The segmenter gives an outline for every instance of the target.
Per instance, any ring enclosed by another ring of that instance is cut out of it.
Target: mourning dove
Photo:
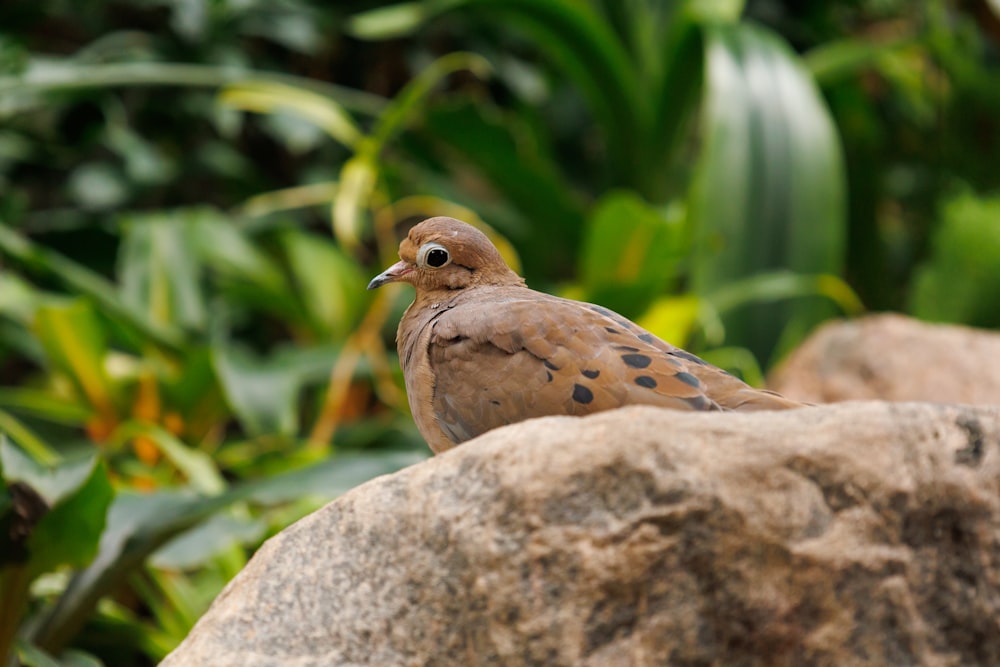
[[[507,264],[485,234],[462,221],[436,216],[414,226],[398,248],[401,260],[371,280],[368,290],[393,282],[405,282],[415,286],[416,296],[399,323],[397,345],[410,407],[418,429],[436,454],[499,426],[548,415],[583,415],[631,404],[645,404],[683,410],[755,410],[795,408],[803,405],[769,391],[755,389],[695,356],[660,339],[619,314],[600,306],[561,298],[531,290]]]

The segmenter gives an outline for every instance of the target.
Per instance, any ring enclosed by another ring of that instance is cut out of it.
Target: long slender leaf
[[[4,435],[8,436],[15,441],[22,447],[38,462],[45,465],[53,465],[60,460],[59,454],[20,420],[5,410],[0,410],[0,438]]]
[[[804,274],[839,274],[843,262],[845,226],[843,161],[837,134],[829,114],[814,84],[781,40],[760,27],[746,24],[709,28],[706,43],[708,61],[704,149],[691,208],[697,234],[692,272],[694,289],[706,296],[725,285],[756,274],[785,269]],[[727,313],[724,318],[728,341],[749,348],[762,359],[769,359],[787,321],[797,319],[814,324],[831,312],[825,299],[802,299],[778,305],[752,305]]]
[[[43,92],[103,87],[167,85],[189,87],[217,87],[249,80],[258,80],[305,89],[337,101],[344,106],[358,112],[374,115],[380,113],[386,102],[382,97],[354,89],[335,85],[312,78],[238,68],[175,63],[137,63],[83,64],[72,62],[47,62],[44,67],[37,68],[15,77],[0,77],[0,94],[6,99]]]
[[[465,160],[459,166],[466,169],[475,168],[509,200],[526,221],[545,220],[546,225],[532,225],[522,230],[513,230],[521,233],[525,269],[530,277],[573,266],[585,223],[583,204],[574,194],[570,185],[559,170],[554,157],[547,147],[532,141],[522,125],[523,120],[515,115],[502,115],[470,103],[463,102],[437,106],[427,117],[427,127]],[[559,243],[553,245],[552,238],[559,238]]]
[[[704,47],[701,28],[689,15],[687,8],[690,2],[682,2],[670,13],[667,31],[661,38],[660,48],[655,54],[659,61],[658,71],[649,86],[653,92],[649,105],[649,117],[642,120],[648,128],[644,133],[643,169],[637,187],[654,203],[662,202],[686,187],[688,183],[678,183],[677,174],[682,172],[675,163],[684,153],[680,150],[690,124],[699,109],[704,70]]]
[[[586,3],[569,0],[468,0],[467,7],[495,12],[532,35],[539,49],[552,58],[580,90],[601,127],[609,160],[611,185],[624,185],[636,182],[641,165],[642,98],[646,93],[639,84],[636,64],[630,59],[626,48],[603,18]]]
[[[355,122],[341,105],[328,97],[292,86],[263,81],[248,81],[228,86],[220,92],[219,99],[222,103],[247,111],[262,113],[290,112],[308,120],[321,128],[331,137],[351,149],[361,137],[361,133]]]
[[[914,37],[906,36],[883,43],[874,43],[868,39],[848,38],[825,43],[811,50],[804,55],[805,65],[819,85],[824,86],[832,85],[855,75],[860,71],[875,64],[886,55],[912,45],[916,41]]]

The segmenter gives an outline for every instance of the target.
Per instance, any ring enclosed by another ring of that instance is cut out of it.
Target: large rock
[[[772,375],[770,387],[790,397],[814,403],[872,399],[1000,405],[1000,334],[958,326],[929,324],[899,315],[887,314],[864,317],[856,320],[830,322],[819,329]]]
[[[546,418],[499,429],[423,463],[361,486],[268,541],[163,665],[261,666],[686,665],[1000,665],[1000,408],[874,403],[841,404],[774,413],[691,414],[637,406],[584,418]]]

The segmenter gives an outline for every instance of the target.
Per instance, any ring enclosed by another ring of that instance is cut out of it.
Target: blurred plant
[[[941,213],[941,222],[932,240],[930,258],[918,268],[910,301],[910,311],[918,317],[933,321],[960,323],[983,327],[1000,328],[1000,224],[1000,197],[980,198],[967,192],[954,197],[945,203]]]
[[[545,128],[523,107],[509,114],[479,103],[435,109],[427,121],[435,139],[460,156],[452,171],[471,163],[521,216],[508,227],[523,247],[528,277],[580,257],[585,297],[603,301],[637,317],[663,295],[687,284],[700,299],[710,302],[715,290],[774,270],[835,277],[841,271],[845,222],[842,163],[836,132],[821,97],[796,56],[772,32],[738,20],[744,3],[572,2],[565,0],[434,0],[379,8],[353,17],[349,25],[354,35],[369,39],[398,36],[458,15],[474,25],[484,17],[498,17],[497,24],[518,29],[546,59],[532,64],[548,81],[552,105],[570,81],[582,98],[599,133],[599,150],[575,149],[587,163],[562,170],[550,147],[565,139],[565,128]],[[821,297],[762,294],[764,302],[781,300],[782,304],[746,303],[721,314],[727,340],[768,360],[789,325],[797,341],[808,328],[836,311]],[[515,96],[525,89],[523,67],[509,51],[496,53],[498,74]],[[571,195],[567,182],[582,173],[594,206]],[[525,105],[540,108],[542,82],[523,95]],[[594,133],[574,126],[586,138]]]
[[[454,215],[484,227],[535,286],[613,306],[675,343],[703,348],[707,358],[760,382],[762,369],[831,312],[859,313],[864,307],[839,276],[843,261],[846,199],[838,135],[813,80],[820,82],[839,121],[852,171],[850,274],[867,300],[906,290],[906,268],[921,256],[922,210],[957,179],[981,191],[996,181],[988,160],[967,158],[980,128],[995,127],[997,90],[980,31],[944,0],[916,9],[900,0],[800,7],[794,3],[577,0],[427,0],[387,6],[361,0],[322,7],[308,2],[96,2],[84,16],[69,3],[42,1],[0,13],[0,415],[1,537],[0,656],[13,649],[24,664],[94,664],[70,645],[118,665],[159,658],[176,644],[261,538],[352,485],[425,455],[407,414],[389,334],[409,296],[404,289],[365,293],[365,278],[393,259],[400,225],[430,214]],[[925,315],[987,322],[985,277],[946,314],[934,294],[988,262],[992,202],[967,195],[948,206],[913,298],[914,309]],[[944,124],[942,108],[961,136],[940,147],[924,139]],[[799,57],[772,30],[739,18],[747,12],[776,27],[807,55]]]
[[[914,271],[932,251],[942,203],[951,197],[957,183],[988,196],[1000,189],[1000,172],[994,169],[1000,131],[1000,8],[988,0],[908,2],[904,0],[855,0],[849,3],[802,3],[780,0],[749,3],[749,11],[787,35],[799,50],[806,52],[806,62],[822,87],[843,138],[849,181],[849,225],[846,276],[868,306],[878,310],[907,308]]]
[[[32,365],[18,371],[19,385],[0,390],[0,428],[22,447],[5,446],[4,482],[0,522],[17,527],[16,559],[0,563],[1,600],[0,661],[12,661],[15,635],[19,660],[26,664],[45,664],[49,653],[72,663],[80,655],[62,652],[70,642],[99,653],[144,652],[156,661],[180,641],[220,587],[245,563],[244,547],[356,483],[421,459],[425,453],[397,449],[405,409],[357,424],[330,450],[335,428],[346,418],[352,421],[368,409],[370,383],[389,404],[401,398],[379,337],[390,303],[387,296],[370,303],[357,258],[359,221],[378,200],[377,157],[440,76],[473,59],[453,55],[383,108],[370,136],[357,132],[357,157],[346,164],[342,181],[254,197],[237,215],[205,207],[112,215],[102,223],[117,240],[112,279],[0,221],[0,255],[11,263],[0,271],[0,342]],[[318,192],[341,207],[335,217],[342,244],[303,229],[286,212]],[[67,478],[62,459],[86,453],[89,469],[100,470],[105,497],[84,484],[45,494],[45,477]],[[45,81],[30,75],[0,84],[19,113],[44,102]],[[48,79],[50,86],[119,84],[106,68],[76,64],[76,82]],[[268,91],[291,92],[272,78],[228,90],[226,98],[262,102]],[[157,622],[152,624],[116,598],[125,583]],[[302,87],[286,106],[320,108],[313,88]],[[178,67],[147,67],[148,83],[164,83]],[[70,545],[71,558],[53,561],[49,551],[54,540]],[[391,437],[397,447],[361,453],[349,452]],[[92,181],[80,194],[93,199],[107,181]],[[143,146],[132,134],[129,157]],[[49,517],[77,516],[79,524]],[[189,576],[178,568],[198,568]]]

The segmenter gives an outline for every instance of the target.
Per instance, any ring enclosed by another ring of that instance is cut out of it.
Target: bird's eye
[[[433,242],[429,242],[422,246],[418,252],[417,259],[418,266],[433,268],[440,268],[448,264],[451,259],[448,250],[441,245]]]

